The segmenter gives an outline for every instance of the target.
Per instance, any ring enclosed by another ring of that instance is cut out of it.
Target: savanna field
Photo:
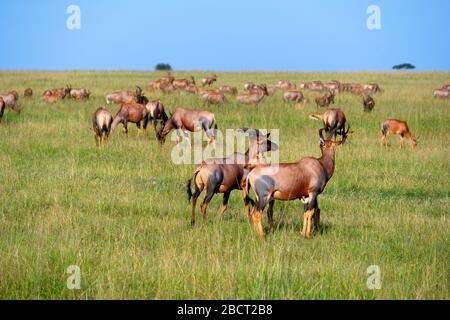
[[[21,114],[6,110],[0,126],[0,299],[449,299],[450,198],[449,183],[450,100],[433,99],[433,90],[450,82],[450,73],[219,73],[216,86],[228,84],[240,88],[248,81],[272,85],[282,78],[296,83],[315,80],[367,83],[376,82],[384,89],[384,93],[375,95],[376,105],[372,113],[363,113],[362,98],[346,93],[339,94],[334,105],[343,109],[354,133],[344,145],[337,148],[335,173],[320,197],[322,232],[307,241],[300,236],[303,219],[303,206],[299,201],[276,202],[274,212],[275,228],[264,241],[259,239],[245,217],[241,192],[233,191],[224,220],[218,221],[222,195],[215,195],[208,209],[209,224],[202,225],[200,213],[196,227],[190,228],[190,207],[185,192],[186,181],[192,177],[195,165],[175,165],[170,158],[175,144],[169,140],[161,147],[151,129],[147,136],[136,137],[136,127],[131,123],[129,138],[116,129],[109,147],[96,148],[91,121],[92,112],[105,104],[105,95],[115,90],[131,89],[140,84],[149,99],[160,98],[169,112],[177,107],[203,108],[214,112],[220,130],[248,127],[280,130],[280,161],[293,162],[307,156],[320,157],[318,130],[322,123],[308,119],[308,113],[317,111],[312,93],[305,92],[311,102],[303,109],[283,102],[281,93],[265,98],[257,108],[236,103],[232,96],[224,106],[203,107],[199,96],[180,93],[169,95],[150,93],[145,89],[148,83],[164,74],[145,72],[0,72],[0,92],[18,90]],[[406,141],[405,148],[399,149],[399,136],[390,135],[388,148],[380,146],[381,124],[387,118],[406,119],[413,134],[419,137],[419,145],[413,150]],[[39,96],[45,89],[67,86],[90,88],[91,98],[87,101],[62,100],[54,104],[43,104]],[[68,290],[67,283],[69,265],[79,265],[81,272],[81,290]],[[369,290],[367,268],[372,265],[379,266],[382,278],[381,290]],[[193,76],[197,79],[210,73],[173,73],[178,78]],[[29,86],[35,91],[32,98],[23,98],[23,90]],[[108,105],[107,109],[115,115],[119,105]],[[267,228],[267,218],[264,214],[263,223]]]

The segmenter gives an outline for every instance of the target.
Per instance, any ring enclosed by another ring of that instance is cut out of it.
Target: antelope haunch
[[[269,96],[268,90],[266,85],[260,85],[255,88],[257,89],[251,89],[250,93],[237,96],[236,98],[238,102],[255,106],[258,105],[265,96]]]
[[[371,112],[375,106],[375,100],[369,95],[363,95],[363,108],[364,112]]]
[[[400,147],[403,148],[404,138],[408,139],[412,148],[416,147],[418,143],[418,138],[413,138],[412,134],[409,129],[407,122],[405,121],[394,119],[387,119],[382,125],[382,138],[381,140],[383,145],[387,146],[387,138],[390,133],[395,134],[400,134]]]
[[[206,211],[209,203],[215,194],[219,193],[224,194],[222,205],[220,211],[220,218],[222,218],[227,207],[230,195],[233,190],[242,190],[247,176],[250,170],[244,165],[252,161],[258,161],[257,164],[263,161],[265,153],[272,150],[276,150],[278,146],[274,143],[268,140],[269,135],[262,135],[258,130],[252,129],[240,129],[245,132],[249,132],[250,142],[249,148],[245,154],[239,153],[235,153],[225,158],[215,158],[209,159],[198,165],[193,175],[193,178],[188,181],[187,186],[187,193],[189,202],[192,198],[192,212],[191,225],[195,225],[196,215],[195,213],[197,200],[203,190],[206,188],[206,194],[201,206],[201,210],[203,219],[203,223],[206,223]],[[244,202],[247,218],[250,219],[250,199],[246,198]],[[191,187],[192,180],[194,180],[195,190],[193,194]]]
[[[195,81],[194,77],[191,76],[191,79],[174,79],[172,83],[175,88],[178,89],[184,89],[189,86],[194,85],[195,87]]]
[[[9,93],[1,95],[0,96],[2,99],[6,107],[11,108],[16,111],[18,111],[17,106],[18,100],[18,96],[17,92],[13,91],[10,91]]]
[[[143,95],[142,90],[139,86],[136,86],[136,90],[134,91],[118,91],[111,93],[106,96],[106,100],[107,104],[116,103],[116,104],[127,103],[131,103],[135,102],[138,103],[142,103],[142,99]]]
[[[371,84],[364,85],[363,88],[364,92],[369,93],[375,94],[380,92],[382,91],[379,85],[380,84],[374,83],[369,83]]]
[[[329,109],[322,114],[316,113],[312,113],[309,115],[310,119],[317,120],[323,120],[324,130],[328,132],[335,132],[335,138],[338,133],[343,137],[350,131],[345,131],[346,119],[345,115],[343,111],[339,109]]]
[[[30,88],[26,88],[24,91],[24,97],[31,97],[33,94],[33,90]]]
[[[178,139],[177,140],[177,144],[181,142],[183,132],[188,131],[193,132],[203,130],[206,132],[209,142],[213,144],[215,138],[211,128],[217,129],[217,126],[214,113],[206,111],[193,109],[177,108],[173,113],[165,124],[156,135],[158,140],[161,144],[165,144],[166,137],[169,132],[173,130],[177,130]]]
[[[218,88],[218,92],[225,94],[227,94],[236,95],[238,92],[237,88],[231,86],[225,85]]]
[[[303,227],[302,234],[304,238],[310,238],[312,219],[314,218],[315,229],[319,229],[320,223],[320,211],[317,199],[318,195],[323,192],[327,183],[333,175],[335,167],[335,147],[345,142],[346,138],[344,136],[341,141],[331,141],[332,131],[326,141],[322,134],[324,129],[320,129],[319,132],[322,156],[319,158],[307,157],[295,163],[289,163],[277,165],[258,165],[249,173],[246,181],[245,196],[249,197],[249,190],[252,189],[256,196],[256,203],[252,213],[252,217],[255,229],[258,235],[264,239],[264,233],[262,225],[262,214],[267,205],[269,206],[267,211],[270,228],[273,229],[273,209],[275,200],[287,201],[294,200],[301,200],[305,206]]]
[[[440,88],[442,89],[438,89],[434,90],[433,95],[434,98],[439,98],[443,99],[450,98],[450,92],[449,90],[445,88]]]
[[[92,119],[93,128],[95,136],[96,146],[100,146],[103,140],[104,140],[106,144],[109,144],[109,140],[113,119],[111,113],[103,107],[99,107],[94,113]]]
[[[148,112],[148,119],[153,122],[153,126],[156,133],[157,131],[157,120],[161,120],[161,127],[164,127],[165,124],[168,119],[168,117],[165,111],[164,106],[160,100],[155,100],[146,104],[146,108]]]
[[[111,126],[111,135],[114,131],[120,122],[123,126],[122,132],[128,136],[128,122],[135,123],[138,131],[138,137],[141,132],[141,125],[146,131],[148,122],[148,117],[149,113],[145,105],[139,104],[134,102],[132,103],[125,103],[121,105],[114,118],[113,122]]]

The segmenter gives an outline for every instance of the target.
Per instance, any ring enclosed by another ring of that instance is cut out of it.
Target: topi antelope
[[[438,89],[434,90],[433,95],[434,98],[438,98],[445,99],[450,97],[450,92],[449,90],[445,88],[440,88],[442,89]]]
[[[412,134],[409,129],[407,122],[405,121],[394,119],[387,119],[382,125],[382,138],[381,140],[383,145],[387,146],[387,138],[390,133],[395,134],[400,134],[400,147],[403,148],[404,138],[408,139],[412,148],[416,147],[418,143],[418,138],[413,138]]]
[[[174,79],[172,83],[173,85],[176,89],[184,89],[189,86],[194,85],[194,86],[196,85],[195,80],[193,76],[191,76],[191,79]]]
[[[225,85],[223,86],[222,86],[217,89],[219,93],[226,94],[236,95],[238,92],[237,88],[231,86]]]
[[[96,145],[99,147],[104,139],[106,144],[109,144],[109,140],[113,119],[111,113],[103,107],[99,107],[94,113],[92,119],[93,128],[95,136]]]
[[[317,120],[322,120],[324,126],[323,127],[326,132],[335,132],[335,139],[337,134],[340,134],[343,138],[349,133],[349,127],[347,131],[345,129],[346,122],[346,118],[343,111],[339,109],[329,109],[322,114],[316,113],[311,113],[309,116],[310,119]]]
[[[156,134],[158,140],[161,144],[165,144],[166,137],[171,130],[176,130],[178,135],[177,144],[181,142],[182,136],[181,134],[186,131],[194,132],[204,130],[208,137],[209,143],[213,143],[215,139],[214,133],[212,132],[212,128],[217,129],[217,126],[214,113],[206,111],[193,109],[177,108],[166,122],[164,126]]]
[[[203,87],[207,86],[206,85],[210,86],[215,82],[217,81],[217,75],[213,75],[212,77],[203,78],[201,81]]]
[[[364,112],[371,112],[375,106],[375,101],[373,97],[369,95],[363,95],[363,108]]]
[[[18,101],[18,95],[16,91],[10,91],[9,93],[1,95],[0,96],[2,99],[6,107],[11,108],[16,111],[18,111],[17,105]]]
[[[306,99],[301,91],[288,91],[283,94],[283,98],[286,103],[288,102],[303,103],[307,100]]]
[[[156,133],[157,131],[157,120],[161,120],[161,125],[163,128],[165,124],[168,119],[168,117],[165,111],[164,106],[160,100],[155,100],[146,104],[146,108],[148,112],[148,119],[149,121],[153,121],[153,126]]]
[[[212,104],[216,104],[218,105],[223,104],[227,101],[225,95],[222,93],[206,93],[202,95],[202,101],[204,105],[206,104],[210,105]]]
[[[291,82],[288,80],[279,80],[275,86],[275,87],[282,90],[292,90],[296,89],[296,85]]]
[[[245,198],[248,198],[250,189],[253,190],[256,196],[256,203],[252,213],[252,217],[255,229],[258,235],[264,239],[264,231],[262,225],[262,214],[264,209],[268,206],[268,217],[270,228],[273,229],[273,209],[275,200],[288,201],[297,199],[303,202],[305,206],[303,228],[302,233],[303,237],[309,239],[311,236],[311,231],[312,219],[314,219],[314,226],[318,231],[320,224],[320,211],[317,199],[318,195],[323,192],[328,182],[333,175],[335,167],[335,147],[345,142],[347,135],[345,134],[341,141],[332,141],[333,131],[329,133],[328,139],[323,139],[323,133],[324,129],[320,129],[319,133],[322,156],[320,158],[308,157],[301,160],[295,163],[288,163],[276,165],[258,165],[248,174],[244,191]]]
[[[136,90],[134,91],[117,91],[107,95],[106,100],[107,104],[116,103],[116,104],[127,103],[131,103],[135,102],[138,103],[142,103],[143,95],[142,89],[138,86],[136,86]]]
[[[245,164],[256,161],[259,163],[264,163],[264,154],[269,151],[275,150],[279,147],[268,139],[270,134],[264,135],[257,129],[246,129],[239,129],[240,132],[249,132],[250,143],[249,148],[245,154],[239,153],[235,153],[225,158],[215,158],[209,159],[198,165],[192,177],[187,184],[187,193],[189,202],[192,198],[192,212],[191,225],[195,225],[196,215],[195,213],[197,200],[203,190],[206,188],[206,195],[201,205],[201,209],[203,218],[203,223],[206,223],[206,212],[208,204],[216,193],[224,193],[222,205],[220,211],[220,218],[222,218],[227,207],[230,195],[233,190],[242,190],[247,176],[250,170],[245,168]],[[250,199],[245,198],[245,209],[248,220],[250,218]],[[193,194],[191,188],[192,180],[194,180],[195,190]]]
[[[371,83],[363,86],[363,90],[365,93],[369,93],[374,94],[382,92],[381,88],[380,88],[379,84],[375,83]]]
[[[69,93],[69,97],[77,100],[84,99],[89,99],[90,95],[90,91],[88,89],[80,88],[72,88]]]
[[[335,96],[334,92],[328,92],[323,95],[319,96],[315,98],[316,106],[319,107],[328,107],[332,102],[334,105],[334,100]]]
[[[138,136],[140,135],[142,125],[144,130],[146,131],[149,117],[149,113],[146,107],[146,104],[139,104],[135,102],[130,103],[123,103],[118,110],[113,120],[111,127],[111,135],[121,122],[123,126],[122,132],[128,137],[128,122],[135,123],[138,131]]]
[[[250,90],[250,93],[237,96],[236,98],[238,102],[255,106],[259,104],[264,97],[269,95],[266,84],[263,84],[261,85],[256,86],[256,88]]]

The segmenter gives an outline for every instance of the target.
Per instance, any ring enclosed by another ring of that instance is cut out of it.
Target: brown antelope
[[[404,138],[408,139],[412,148],[416,147],[418,143],[418,138],[413,138],[412,134],[409,129],[407,122],[405,121],[394,119],[387,119],[382,125],[382,136],[381,140],[383,145],[387,147],[387,138],[390,133],[395,134],[400,134],[400,147],[403,148]]]
[[[18,95],[16,91],[10,91],[9,93],[1,95],[0,96],[2,99],[6,107],[11,108],[16,111],[18,111],[17,105],[18,103]]]
[[[153,121],[153,126],[156,133],[157,131],[157,120],[161,120],[161,127],[164,127],[165,124],[168,119],[167,115],[165,111],[164,106],[160,100],[155,100],[146,104],[146,108],[148,112],[148,119],[149,121]]]
[[[202,82],[202,86],[205,87],[206,85],[210,86],[215,82],[217,81],[217,75],[213,75],[213,76],[209,78],[207,77],[208,78],[204,78],[200,81]]]
[[[328,92],[323,95],[315,97],[316,106],[319,107],[328,107],[332,102],[334,105],[334,100],[335,96],[334,92]]]
[[[131,103],[135,102],[138,103],[142,103],[143,95],[142,89],[138,86],[136,86],[136,90],[134,91],[117,91],[107,95],[106,100],[107,104],[115,103],[118,104],[127,103]]]
[[[324,129],[320,129],[319,133],[322,156],[319,158],[307,157],[295,163],[288,163],[276,165],[258,165],[248,174],[244,191],[245,198],[249,197],[249,192],[251,188],[256,196],[256,203],[252,213],[252,217],[255,229],[258,235],[264,239],[264,233],[262,225],[262,214],[267,205],[269,206],[267,211],[270,228],[273,229],[273,209],[275,200],[287,201],[300,199],[305,205],[303,228],[302,233],[303,237],[309,239],[311,236],[311,230],[312,220],[313,218],[315,227],[318,231],[320,224],[320,211],[317,199],[318,195],[323,192],[327,183],[333,175],[335,167],[335,147],[345,142],[347,135],[344,136],[341,141],[332,141],[333,131],[329,134],[328,139],[323,139],[323,133]]]
[[[177,89],[184,89],[189,86],[194,85],[194,86],[196,85],[195,80],[193,76],[191,76],[191,79],[174,79],[172,83],[173,86]]]
[[[358,96],[362,95],[363,91],[363,89],[362,85],[358,84],[352,84],[350,88],[351,93]]]
[[[45,96],[53,96],[53,97],[57,99],[55,100],[64,99],[69,96],[71,88],[71,86],[67,84],[65,88],[57,88],[46,90],[43,92],[42,97]]]
[[[99,107],[95,112],[92,117],[93,130],[94,130],[96,145],[99,147],[104,139],[106,144],[109,144],[109,138],[111,130],[113,119],[111,113],[103,107]]]
[[[259,104],[264,97],[269,95],[267,88],[267,86],[263,84],[264,85],[259,85],[255,88],[257,89],[252,89],[251,88],[250,93],[237,96],[236,98],[238,102],[255,106]]]
[[[84,99],[88,99],[90,96],[90,92],[88,89],[80,88],[72,88],[69,93],[69,97],[70,97],[77,100]]]
[[[283,98],[286,103],[288,102],[303,103],[304,103],[306,99],[301,91],[288,91],[283,94]]]
[[[283,90],[292,90],[296,89],[296,85],[291,82],[288,80],[279,80],[275,86],[275,87],[280,89]]]
[[[139,104],[135,102],[129,103],[123,103],[118,110],[113,120],[111,127],[111,135],[114,131],[120,122],[123,126],[122,132],[128,137],[128,124],[129,122],[137,124],[136,125],[139,137],[141,131],[141,125],[146,131],[149,117],[149,112],[146,107],[148,99],[145,104]]]
[[[438,89],[434,90],[433,94],[434,98],[438,98],[445,99],[450,97],[450,91],[444,88],[440,88],[442,89]]]
[[[251,90],[256,88],[258,86],[254,83],[252,82],[248,82],[244,84],[244,90],[248,92]]]
[[[310,90],[311,91],[316,92],[320,92],[324,90],[325,89],[324,84],[320,81],[313,81],[311,82],[306,84],[306,88]]]
[[[4,112],[4,111],[6,107],[6,105],[2,97],[0,97],[0,122],[1,122]]]
[[[31,97],[33,94],[33,90],[30,88],[26,88],[24,91],[24,97]]]
[[[347,132],[345,129],[346,121],[346,117],[343,111],[339,109],[329,109],[322,114],[318,113],[311,113],[309,116],[310,119],[317,120],[322,120],[324,126],[323,127],[326,132],[335,132],[335,139],[337,134],[339,134],[344,138],[349,132],[349,126]],[[352,133],[354,132],[350,132],[350,134]]]
[[[237,95],[238,91],[236,87],[228,86],[229,85],[225,85],[223,86],[222,86],[217,89],[218,91],[219,92],[225,94]]]
[[[379,85],[380,84],[375,83],[371,83],[363,86],[363,90],[365,93],[369,93],[373,94],[380,93],[382,91]]]
[[[223,104],[227,101],[225,95],[222,93],[206,93],[202,95],[202,101],[204,105],[206,104],[210,105],[212,104],[216,104],[218,105]]]
[[[375,101],[373,97],[369,95],[365,95],[364,93],[363,98],[363,108],[364,112],[371,112],[375,106]]]
[[[206,223],[206,212],[208,204],[216,193],[220,193],[224,194],[222,205],[220,211],[220,218],[222,218],[227,207],[230,195],[233,190],[242,190],[249,170],[243,166],[248,163],[259,163],[264,162],[264,154],[269,151],[275,150],[279,147],[274,143],[268,140],[270,134],[266,135],[261,134],[258,129],[240,129],[240,131],[249,132],[250,144],[249,148],[245,154],[239,153],[235,153],[225,158],[215,158],[209,159],[198,165],[192,177],[187,184],[187,193],[189,202],[192,198],[192,212],[191,225],[195,225],[196,215],[195,213],[197,200],[203,190],[206,188],[206,195],[201,205],[203,223]],[[245,198],[245,209],[248,220],[250,218],[250,198]],[[192,180],[194,180],[195,188],[194,194],[192,193],[191,186]]]
[[[176,87],[171,83],[161,83],[159,87],[160,91],[165,94],[170,94],[175,92],[176,91]]]
[[[186,93],[193,94],[198,94],[199,92],[199,88],[197,86],[193,85],[190,85],[188,86],[184,89]]]
[[[203,129],[206,133],[208,137],[209,143],[213,143],[215,139],[214,133],[212,132],[212,128],[217,129],[217,126],[214,113],[206,111],[193,109],[177,108],[173,113],[165,124],[156,135],[158,140],[161,144],[165,144],[166,137],[171,130],[176,130],[178,135],[177,144],[181,142],[183,132],[186,138],[186,134],[185,131],[195,132]]]

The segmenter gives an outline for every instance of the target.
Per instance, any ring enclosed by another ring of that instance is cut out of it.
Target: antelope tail
[[[318,113],[311,113],[309,116],[310,119],[315,120],[322,120],[322,114]]]
[[[193,175],[193,177],[187,181],[186,188],[186,192],[188,200],[189,204],[190,203],[193,195],[191,187],[192,183],[192,181],[193,179],[195,184],[195,181],[196,177],[199,172],[199,168],[197,168]]]

